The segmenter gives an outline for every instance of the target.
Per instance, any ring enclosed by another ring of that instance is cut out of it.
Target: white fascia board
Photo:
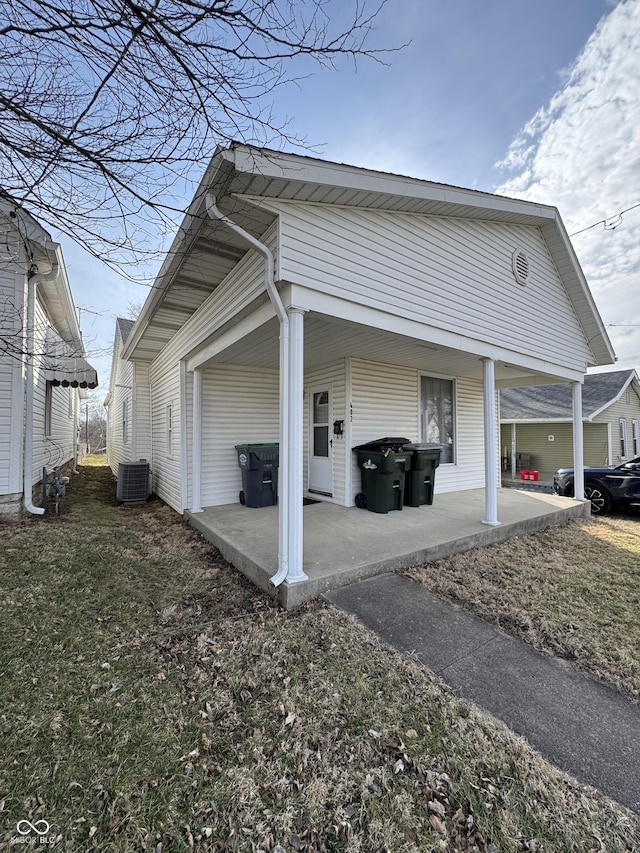
[[[246,174],[298,182],[357,190],[369,193],[380,193],[430,201],[439,201],[457,207],[461,205],[490,211],[511,212],[520,216],[526,215],[541,222],[545,220],[554,220],[557,212],[553,207],[536,203],[414,178],[325,161],[313,158],[238,145],[232,151],[233,160],[237,171]]]
[[[292,285],[287,292],[283,293],[283,302],[302,307],[306,310],[349,321],[357,324],[384,330],[438,346],[455,350],[482,358],[488,358],[515,366],[534,373],[556,377],[561,381],[576,382],[583,382],[583,372],[550,363],[544,360],[524,355],[452,332],[409,319],[386,313],[378,309],[355,303],[298,285]]]

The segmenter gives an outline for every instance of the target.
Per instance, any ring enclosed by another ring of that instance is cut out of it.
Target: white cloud
[[[565,85],[524,127],[498,166],[513,173],[496,191],[503,194],[552,204],[558,207],[570,234],[599,221],[614,218],[619,212],[640,202],[640,38],[640,0],[624,0],[602,19],[568,74]],[[619,359],[620,366],[640,368],[640,207],[623,215],[621,223],[612,231],[600,225],[575,236],[573,242]]]

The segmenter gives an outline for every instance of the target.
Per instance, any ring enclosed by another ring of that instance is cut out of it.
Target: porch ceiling
[[[476,355],[420,341],[410,337],[311,312],[305,315],[304,328],[304,356],[306,369],[314,369],[347,357],[413,368],[441,375],[462,377],[482,381],[483,375],[482,363]],[[265,367],[279,369],[279,327],[275,317],[250,334],[218,354],[203,366],[226,363]],[[563,381],[549,374],[534,374],[522,368],[497,361],[495,369],[496,382],[505,387]]]

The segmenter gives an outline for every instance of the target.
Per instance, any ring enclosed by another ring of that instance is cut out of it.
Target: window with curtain
[[[455,462],[455,450],[454,385],[453,380],[422,376],[420,390],[420,429],[422,441],[440,444],[442,448],[441,457],[441,464],[451,463]]]

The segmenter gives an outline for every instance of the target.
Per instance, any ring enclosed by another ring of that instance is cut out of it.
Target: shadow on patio
[[[589,517],[591,504],[549,494],[521,491],[513,488],[498,490],[498,516],[502,525],[493,527],[482,524],[484,513],[484,489],[435,495],[433,506],[408,507],[384,515],[322,502],[304,506],[304,570],[308,577],[307,581],[290,585],[285,582],[276,590],[268,579],[277,571],[277,507],[253,509],[236,504],[205,508],[200,514],[185,513],[189,522],[217,547],[226,558],[259,587],[275,596],[285,608],[291,609],[310,597],[369,576],[443,558],[472,548],[500,542],[515,536],[539,531],[575,518]]]

